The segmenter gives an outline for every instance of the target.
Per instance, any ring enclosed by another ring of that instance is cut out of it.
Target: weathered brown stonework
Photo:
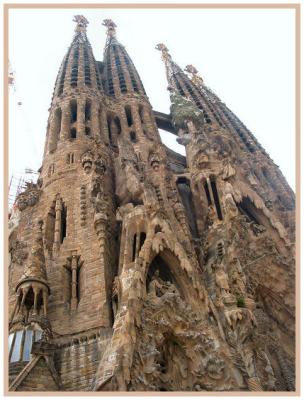
[[[86,34],[87,19],[77,15],[75,35],[59,70],[51,105],[42,166],[37,184],[31,184],[17,197],[15,210],[9,222],[10,248],[9,282],[10,348],[10,391],[294,391],[295,341],[294,194],[279,170],[252,134],[204,83],[193,66],[188,65],[184,72],[174,62],[164,44],[157,45],[165,64],[172,106],[170,116],[153,111],[137,71],[125,49],[116,38],[115,24],[110,20],[103,21],[108,31],[103,63],[96,61]],[[157,127],[168,129],[186,149],[186,158],[162,145]]]

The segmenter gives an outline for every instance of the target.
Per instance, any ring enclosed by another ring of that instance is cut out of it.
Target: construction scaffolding
[[[38,178],[38,172],[33,170],[29,168],[24,168],[26,169],[22,172],[17,172],[12,175],[10,179],[9,188],[9,196],[8,200],[9,208],[9,212],[10,212],[14,205],[17,197],[21,192],[25,190],[28,182],[35,183],[37,183],[36,182]]]

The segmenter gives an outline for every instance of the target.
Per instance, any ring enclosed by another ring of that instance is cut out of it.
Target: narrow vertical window
[[[76,122],[77,122],[77,102],[76,100],[72,100],[70,104],[70,114],[71,118],[70,121],[72,124]]]
[[[9,344],[8,349],[9,355],[11,354],[12,346],[14,341],[14,337],[15,333],[11,333],[9,336],[8,346]]]
[[[125,112],[127,120],[128,125],[129,127],[132,126],[133,122],[131,110],[131,107],[129,106],[125,106]]]
[[[15,339],[12,353],[10,362],[16,362],[20,360],[21,345],[23,333],[23,331],[19,331],[14,335],[16,335]]]
[[[85,106],[85,122],[87,122],[91,120],[91,102],[88,100],[87,99]]]
[[[114,118],[115,128],[116,128],[115,132],[118,136],[121,132],[121,126],[120,121],[118,117],[116,117]]]
[[[112,119],[109,115],[107,118],[108,133],[109,137],[109,141],[111,145],[113,145],[112,134],[112,129],[111,122],[112,124]]]
[[[91,131],[90,127],[85,127],[85,134],[86,136],[90,136],[91,135]]]
[[[63,205],[62,204],[61,219],[61,244],[66,236],[67,230],[67,210],[65,206]]]
[[[208,184],[206,179],[204,179],[203,184],[207,200],[208,204],[208,206],[210,206],[212,202],[211,203],[211,198],[209,190]]]
[[[144,243],[146,238],[146,234],[145,232],[141,232],[140,235],[140,249],[141,249]]]
[[[25,361],[29,361],[30,359],[31,350],[32,346],[32,341],[33,331],[28,329],[28,330],[25,331],[25,336],[23,350],[23,355],[22,360]]]
[[[180,177],[177,181],[177,187],[178,191],[186,212],[190,229],[193,236],[197,237],[197,229],[195,211],[192,194],[190,186],[190,183],[188,179],[184,177]]]
[[[135,261],[136,255],[136,234],[134,234],[133,239],[132,255],[132,262]]]
[[[221,221],[223,218],[220,203],[219,197],[217,189],[215,177],[213,176],[211,176],[210,179],[211,187],[213,195],[215,205],[218,217]]]

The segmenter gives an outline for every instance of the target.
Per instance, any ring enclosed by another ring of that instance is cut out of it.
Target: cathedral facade
[[[295,270],[294,266],[295,196],[278,168],[248,129],[205,83],[191,64],[182,69],[175,63],[164,43],[157,46],[165,66],[171,102],[170,116],[153,110],[137,70],[126,50],[116,37],[116,26],[112,20],[103,20],[107,35],[103,62],[96,61],[86,33],[87,20],[78,14],[74,37],[62,62],[55,85],[49,115],[43,159],[37,183],[28,183],[25,191],[18,195],[9,223],[9,391],[295,391]],[[175,134],[179,143],[185,146],[186,156],[175,153],[162,143],[158,129],[163,129]]]

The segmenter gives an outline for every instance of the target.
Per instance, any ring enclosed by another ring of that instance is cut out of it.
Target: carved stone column
[[[57,198],[56,202],[55,211],[55,225],[54,240],[53,251],[56,252],[59,248],[61,241],[61,227],[62,207],[62,202],[60,198]]]
[[[144,136],[143,129],[140,117],[138,111],[138,107],[136,103],[136,105],[132,104],[131,107],[131,111],[133,122],[133,128],[137,135],[141,138],[145,137]]]
[[[140,231],[138,227],[137,229],[136,236],[136,240],[135,255],[135,260],[138,257],[140,248]]]
[[[77,295],[77,275],[78,259],[77,255],[73,255],[72,257],[71,264],[72,277],[71,288],[72,286],[71,295],[71,310],[75,310],[77,307],[78,300]]]
[[[54,109],[52,115],[50,119],[49,136],[48,150],[49,152],[53,152],[56,149],[57,145],[57,139],[55,135],[56,127],[56,120],[55,111]]]
[[[77,102],[77,136],[79,137],[83,137],[85,134],[85,101],[82,99],[78,99]]]
[[[104,254],[106,238],[106,231],[107,219],[108,219],[106,214],[102,213],[96,213],[94,219],[94,227],[96,231],[99,243],[101,256],[105,255]]]
[[[70,136],[70,120],[71,116],[70,111],[70,105],[68,101],[67,103],[63,104],[62,109],[61,131],[61,138],[65,140],[69,138]]]
[[[100,125],[102,140],[104,143],[109,144],[109,136],[107,120],[106,112],[104,108],[102,107],[101,106],[101,111],[99,114]]]
[[[100,137],[100,133],[99,116],[99,107],[97,103],[93,101],[92,106],[92,115],[91,120],[92,136],[95,137]]]

